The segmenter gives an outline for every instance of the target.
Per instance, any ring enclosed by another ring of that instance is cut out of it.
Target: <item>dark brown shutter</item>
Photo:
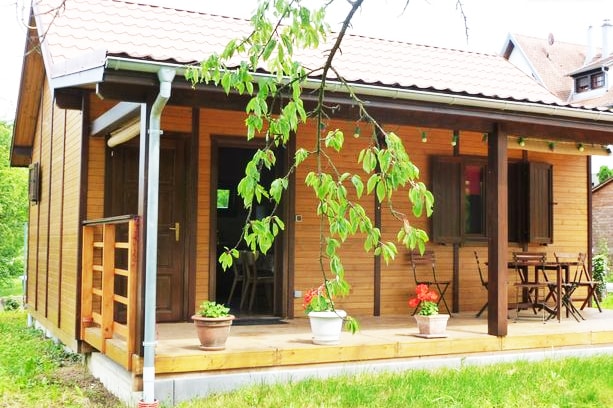
[[[553,242],[553,213],[552,209],[553,201],[553,174],[552,165],[545,163],[537,163],[533,162],[529,164],[529,195],[528,210],[529,242],[540,244],[549,244]]]
[[[431,168],[432,192],[434,196],[434,207],[432,217],[432,241],[436,243],[457,243],[461,241],[460,203],[461,203],[461,163],[459,159],[452,157],[433,157]]]
[[[524,227],[526,218],[527,194],[527,186],[525,180],[525,174],[527,174],[527,162],[512,162],[508,164],[508,241],[517,243],[527,241],[528,237],[528,230]]]

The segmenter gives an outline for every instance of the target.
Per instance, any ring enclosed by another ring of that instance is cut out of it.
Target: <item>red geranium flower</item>
[[[410,298],[407,305],[411,308],[419,308],[418,314],[427,316],[430,315],[438,314],[438,306],[437,302],[440,296],[435,292],[429,289],[428,285],[424,284],[418,284],[415,290],[416,292],[416,297]]]

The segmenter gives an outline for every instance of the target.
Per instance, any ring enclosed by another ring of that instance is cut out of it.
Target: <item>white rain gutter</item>
[[[403,89],[364,84],[350,84],[351,88],[356,94],[380,97],[399,100],[408,100],[434,103],[453,106],[474,107],[510,112],[562,117],[572,119],[592,120],[600,122],[613,123],[613,110],[594,110],[568,107],[542,103],[501,100],[492,99],[461,95],[452,95],[430,91]],[[187,66],[179,64],[161,64],[157,62],[138,60],[119,57],[108,57],[106,66],[111,69],[155,73],[162,67],[169,67],[176,70],[178,74],[184,75]],[[338,81],[327,80],[326,91],[347,93],[345,85]],[[320,85],[320,80],[308,79],[304,88],[315,89]],[[270,74],[253,73],[255,79],[272,77]]]
[[[156,336],[155,332],[156,318],[157,253],[158,219],[160,137],[162,133],[160,126],[162,112],[171,94],[171,85],[177,71],[167,67],[160,67],[158,71],[158,77],[160,84],[160,90],[151,108],[148,133],[149,137],[148,154],[147,210],[146,223],[145,295],[144,306],[144,332],[143,347],[144,351],[143,380],[143,402],[148,405],[155,402],[154,388],[155,376],[155,354]]]

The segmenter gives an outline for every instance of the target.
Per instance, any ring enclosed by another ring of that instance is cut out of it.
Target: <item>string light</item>
[[[456,130],[454,130],[453,133],[452,138],[451,145],[455,147],[457,144],[459,136],[459,132]]]
[[[518,142],[518,144],[522,147],[524,147],[526,143],[524,138],[523,137],[519,137]]]
[[[427,135],[425,131],[422,131],[421,134],[421,139],[422,143],[428,142],[427,141]]]
[[[585,148],[583,143],[579,143],[577,146],[577,149],[581,152],[582,152],[586,149]]]
[[[482,142],[487,142],[488,138],[488,133],[483,133],[482,138]]]
[[[554,151],[555,149],[555,144],[554,142],[550,142],[549,141],[548,146],[551,151]]]

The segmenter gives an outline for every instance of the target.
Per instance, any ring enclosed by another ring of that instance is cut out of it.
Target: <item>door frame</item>
[[[184,225],[181,226],[183,243],[183,273],[182,302],[180,315],[177,321],[191,321],[195,296],[195,287],[196,275],[195,271],[196,259],[195,240],[197,216],[196,212],[197,206],[197,171],[194,152],[197,152],[197,140],[191,133],[167,131],[162,137],[166,139],[172,138],[180,141],[183,148],[185,185],[184,196]],[[105,214],[111,207],[111,183],[109,179],[111,172],[111,150],[105,142],[105,178],[104,209]],[[146,166],[139,162],[139,172],[145,172],[139,174],[139,202],[137,211],[142,217],[146,204],[146,185],[143,181],[147,179]],[[137,137],[133,142],[129,142],[139,149],[139,161],[146,159],[146,154],[142,153],[143,143]],[[146,225],[142,224],[140,229],[141,243],[139,251],[143,251]],[[144,263],[140,262],[143,258],[139,258],[139,275],[144,277]]]
[[[219,170],[219,148],[232,148],[255,149],[265,146],[263,141],[253,139],[249,141],[243,136],[211,135],[210,154],[211,159],[210,164],[209,231],[209,299],[216,299],[217,267],[217,234],[218,220],[216,207]],[[273,316],[288,317],[294,309],[290,305],[291,301],[289,294],[289,283],[292,279],[288,262],[290,248],[288,238],[291,229],[287,228],[281,232],[274,243],[275,264],[279,268],[278,280],[273,290],[274,291]],[[285,220],[289,220],[291,204],[289,200],[293,200],[293,195],[288,190],[280,206],[279,215]],[[283,156],[277,158],[277,163],[281,164],[283,172],[287,166],[288,156],[287,152]]]

